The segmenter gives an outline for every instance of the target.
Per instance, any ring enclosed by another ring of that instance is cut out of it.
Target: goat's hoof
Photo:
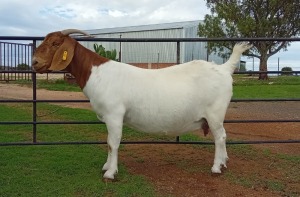
[[[215,174],[221,174],[222,173],[221,170],[220,166],[218,167],[213,166],[211,170],[212,173]]]
[[[108,177],[104,175],[102,179],[103,181],[103,182],[107,183],[112,182],[117,182],[118,181],[117,176]]]
[[[114,180],[115,178],[116,173],[117,175],[117,169],[116,171],[110,170],[108,170],[104,173],[103,178],[105,179],[109,179]]]
[[[102,181],[105,183],[110,183],[118,181],[115,179],[105,178],[103,177]]]

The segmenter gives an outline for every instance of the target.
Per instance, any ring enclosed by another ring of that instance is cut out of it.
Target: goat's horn
[[[79,33],[87,36],[92,37],[91,35],[83,31],[76,29],[65,29],[67,30],[62,30],[61,33],[65,35],[67,35],[75,33]]]

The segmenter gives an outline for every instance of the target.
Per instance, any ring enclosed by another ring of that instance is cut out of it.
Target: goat
[[[226,148],[226,134],[223,124],[224,119],[232,94],[232,74],[243,52],[253,47],[247,43],[240,43],[236,44],[228,61],[221,65],[200,60],[196,60],[166,68],[154,70],[138,68],[121,62],[116,62],[100,56],[84,47],[68,35],[73,33],[88,34],[79,30],[69,29],[48,34],[40,46],[35,51],[32,64],[36,72],[40,73],[63,70],[72,73],[83,92],[89,99],[92,107],[99,119],[107,124],[108,135],[107,139],[108,147],[108,156],[103,168],[105,179],[113,179],[118,170],[118,150],[121,140],[123,124],[141,131],[152,133],[176,134],[177,135],[202,128],[207,133],[209,128],[213,134],[215,145],[215,154],[211,173],[221,173],[221,168],[226,166],[228,158]]]

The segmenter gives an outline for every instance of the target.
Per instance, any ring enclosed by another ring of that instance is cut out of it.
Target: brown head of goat
[[[74,50],[77,43],[73,38],[69,37],[69,34],[74,33],[80,33],[89,36],[91,35],[79,30],[69,29],[66,30],[50,33],[47,35],[42,43],[36,50],[34,54],[32,63],[34,68],[36,72],[42,73],[52,71],[57,71],[64,70],[71,62],[74,55]]]

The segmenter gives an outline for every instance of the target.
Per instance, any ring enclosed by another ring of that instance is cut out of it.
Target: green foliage
[[[279,0],[269,0],[265,1],[261,0],[246,0],[242,1],[232,0],[207,0],[207,5],[211,11],[211,15],[206,15],[203,24],[199,24],[198,35],[202,37],[215,38],[238,38],[247,37],[251,38],[260,37],[274,38],[287,37],[287,38],[299,35],[300,31],[300,5],[298,1],[289,0],[285,1]],[[269,57],[275,54],[282,49],[285,51],[290,42],[282,41],[259,41],[251,43],[255,46],[245,55],[260,58],[260,70],[262,71],[267,70],[267,61]],[[234,44],[233,42],[219,42],[211,43],[211,41],[208,45],[209,52],[215,52],[222,56],[228,55],[223,48],[232,49]]]
[[[282,75],[293,75],[293,73],[290,73],[293,71],[291,67],[284,67],[280,70],[285,73],[282,73]]]
[[[112,51],[106,50],[105,49],[102,45],[99,45],[95,43],[93,46],[96,53],[103,57],[105,57],[112,60],[117,61],[118,61],[117,57],[116,59],[117,55],[116,49],[110,50]]]
[[[30,66],[24,63],[19,64],[17,66],[17,70],[30,70]]]

